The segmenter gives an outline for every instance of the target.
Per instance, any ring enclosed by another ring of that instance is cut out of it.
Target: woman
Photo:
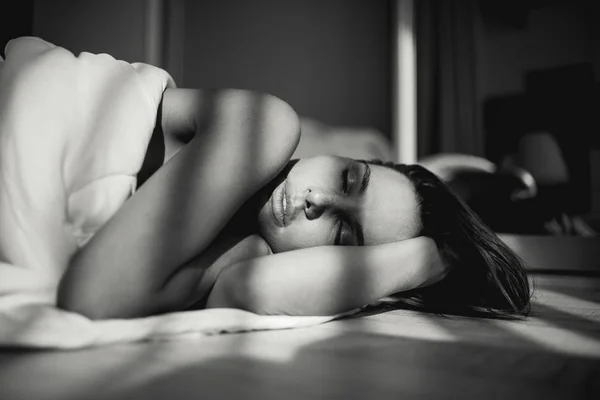
[[[527,314],[530,292],[523,263],[434,175],[419,165],[394,165],[332,157],[289,160],[300,138],[298,116],[286,103],[272,96],[238,90],[208,91],[185,89],[166,89],[156,123],[164,138],[164,163],[72,259],[59,287],[58,306],[93,318],[134,317],[199,307],[238,307],[262,314],[331,315],[361,307],[396,293],[406,302],[427,310],[460,313],[482,310],[491,315]]]

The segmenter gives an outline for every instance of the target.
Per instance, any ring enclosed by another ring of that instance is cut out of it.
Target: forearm
[[[318,247],[277,254],[233,265],[224,269],[218,279],[209,297],[207,307],[228,307],[239,308],[262,314],[313,315],[333,315],[367,305],[391,294],[419,287],[428,282],[422,270],[439,260],[434,244],[428,238],[418,238],[384,245],[361,247]]]

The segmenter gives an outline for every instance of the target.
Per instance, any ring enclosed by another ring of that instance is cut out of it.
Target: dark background
[[[269,92],[285,99],[303,116],[338,125],[375,128],[389,137],[391,128],[391,2],[387,0],[368,1],[364,0],[261,0],[257,1],[229,0],[177,1],[185,11],[178,19],[180,38],[176,55],[169,53],[163,67],[169,68],[181,87],[235,87]],[[567,200],[574,213],[600,213],[600,144],[598,102],[600,66],[600,30],[598,6],[593,1],[525,0],[505,1],[478,1],[474,23],[475,41],[475,95],[485,156],[496,163],[513,150],[522,134],[536,130],[548,131],[558,139],[572,177]],[[144,12],[146,4],[143,0],[83,2],[71,0],[43,1],[3,1],[3,15],[11,15],[0,24],[0,43],[2,47],[10,38],[22,35],[38,36],[74,51],[106,52],[126,61],[144,61]]]

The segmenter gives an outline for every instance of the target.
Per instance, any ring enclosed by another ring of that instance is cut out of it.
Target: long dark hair
[[[396,296],[404,303],[417,308],[442,314],[483,315],[495,317],[509,317],[529,314],[531,293],[524,263],[451,189],[434,174],[420,165],[413,165],[385,163],[375,160],[368,163],[389,167],[406,176],[413,185],[419,201],[421,228],[419,236],[431,237],[435,242],[443,260],[450,268],[448,276],[438,283],[428,287],[403,293]]]

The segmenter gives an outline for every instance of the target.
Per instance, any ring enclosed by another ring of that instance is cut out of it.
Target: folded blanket
[[[127,341],[155,339],[190,333],[206,334],[300,327],[329,321],[337,317],[307,317],[261,316],[240,310],[216,309],[176,313],[140,319],[93,321],[77,314],[55,308],[57,286],[71,256],[93,236],[132,194],[155,123],[157,110],[163,91],[174,84],[168,72],[147,64],[119,61],[106,54],[81,53],[78,57],[65,49],[32,36],[10,40],[5,49],[5,62],[0,57],[0,346],[73,348]]]

